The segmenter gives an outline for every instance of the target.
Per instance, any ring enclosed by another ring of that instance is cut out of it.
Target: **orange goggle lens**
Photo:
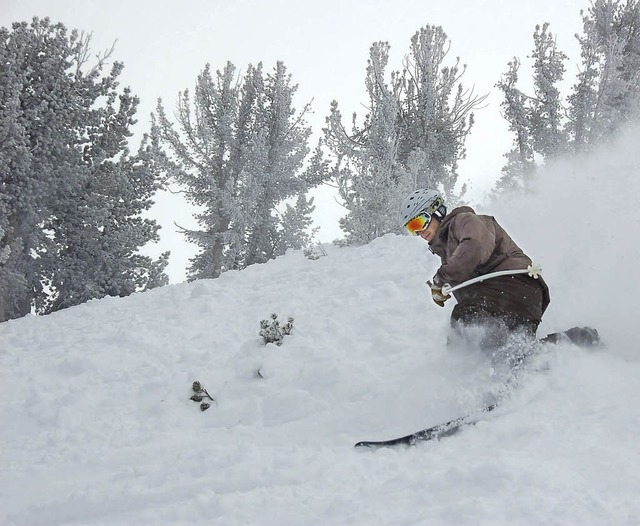
[[[422,231],[428,227],[431,217],[424,214],[421,214],[408,222],[405,227],[411,234],[418,235]]]

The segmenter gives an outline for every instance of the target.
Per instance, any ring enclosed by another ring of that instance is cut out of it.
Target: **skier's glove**
[[[442,287],[434,284],[430,282],[428,282],[431,288],[431,293],[433,301],[440,307],[444,307],[444,303],[452,296],[449,294],[444,294],[442,291]]]

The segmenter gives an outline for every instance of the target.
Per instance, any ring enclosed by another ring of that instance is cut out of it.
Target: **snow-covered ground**
[[[577,325],[596,326],[607,345],[591,351],[565,344],[552,346],[538,359],[539,371],[528,375],[497,411],[455,436],[409,448],[369,450],[353,449],[356,440],[393,438],[477,409],[501,383],[503,372],[477,350],[445,347],[451,301],[443,310],[431,303],[425,283],[438,266],[421,239],[389,235],[360,248],[325,247],[329,255],[314,261],[296,253],[213,280],[171,286],[123,299],[107,298],[44,317],[29,317],[0,324],[0,525],[495,525],[640,525],[640,355],[636,338],[640,215],[636,131],[582,164],[552,166],[542,174],[533,194],[476,208],[494,215],[533,258],[542,263],[553,296],[539,335]],[[294,317],[294,330],[281,347],[261,343],[258,323],[274,312],[282,321]],[[192,381],[199,380],[216,400],[205,413],[190,399]]]

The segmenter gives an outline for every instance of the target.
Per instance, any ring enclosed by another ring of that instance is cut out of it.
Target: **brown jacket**
[[[475,277],[497,271],[524,269],[531,264],[531,260],[518,246],[492,216],[478,215],[469,206],[462,206],[451,211],[443,220],[436,236],[429,243],[431,250],[441,258],[441,266],[434,277],[434,281],[438,284],[448,283],[453,286]],[[484,310],[497,315],[507,314],[539,323],[549,303],[549,292],[546,284],[542,278],[534,279],[526,275],[522,275],[493,278],[464,288],[454,293],[459,306],[481,305]]]

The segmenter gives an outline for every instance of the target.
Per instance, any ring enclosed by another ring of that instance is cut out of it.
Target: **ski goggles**
[[[431,215],[426,213],[422,213],[409,221],[405,224],[405,228],[413,235],[419,235],[421,231],[425,230],[428,227],[431,220]]]

